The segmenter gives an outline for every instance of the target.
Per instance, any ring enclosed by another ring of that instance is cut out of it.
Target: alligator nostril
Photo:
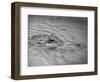
[[[81,48],[81,49],[86,47],[86,45],[81,43],[79,43],[75,45],[76,47]]]
[[[79,43],[74,46],[79,47],[82,45]]]

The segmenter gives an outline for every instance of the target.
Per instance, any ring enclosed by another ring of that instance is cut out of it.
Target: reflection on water
[[[63,65],[80,64],[86,64],[87,62],[87,18],[71,17],[65,17],[43,16],[39,16],[29,15],[28,20],[28,66],[35,66],[58,65]]]

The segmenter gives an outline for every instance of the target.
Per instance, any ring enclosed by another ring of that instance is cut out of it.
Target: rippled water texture
[[[52,16],[43,16],[33,15],[29,15],[28,18],[28,66],[44,66],[61,65],[66,65],[83,64],[87,64],[88,59],[87,48],[87,21],[88,23],[87,18],[77,17],[70,17]]]

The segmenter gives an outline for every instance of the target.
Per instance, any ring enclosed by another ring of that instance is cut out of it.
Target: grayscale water
[[[28,18],[28,66],[44,66],[61,65],[68,65],[83,64],[87,64],[88,59],[87,44],[88,46],[87,39],[87,21],[88,23],[87,18],[79,17],[73,17],[49,16],[30,15],[29,15]]]

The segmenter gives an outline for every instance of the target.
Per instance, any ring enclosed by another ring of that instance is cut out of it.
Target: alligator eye
[[[56,41],[52,39],[50,39],[46,42],[49,43],[56,43]]]

